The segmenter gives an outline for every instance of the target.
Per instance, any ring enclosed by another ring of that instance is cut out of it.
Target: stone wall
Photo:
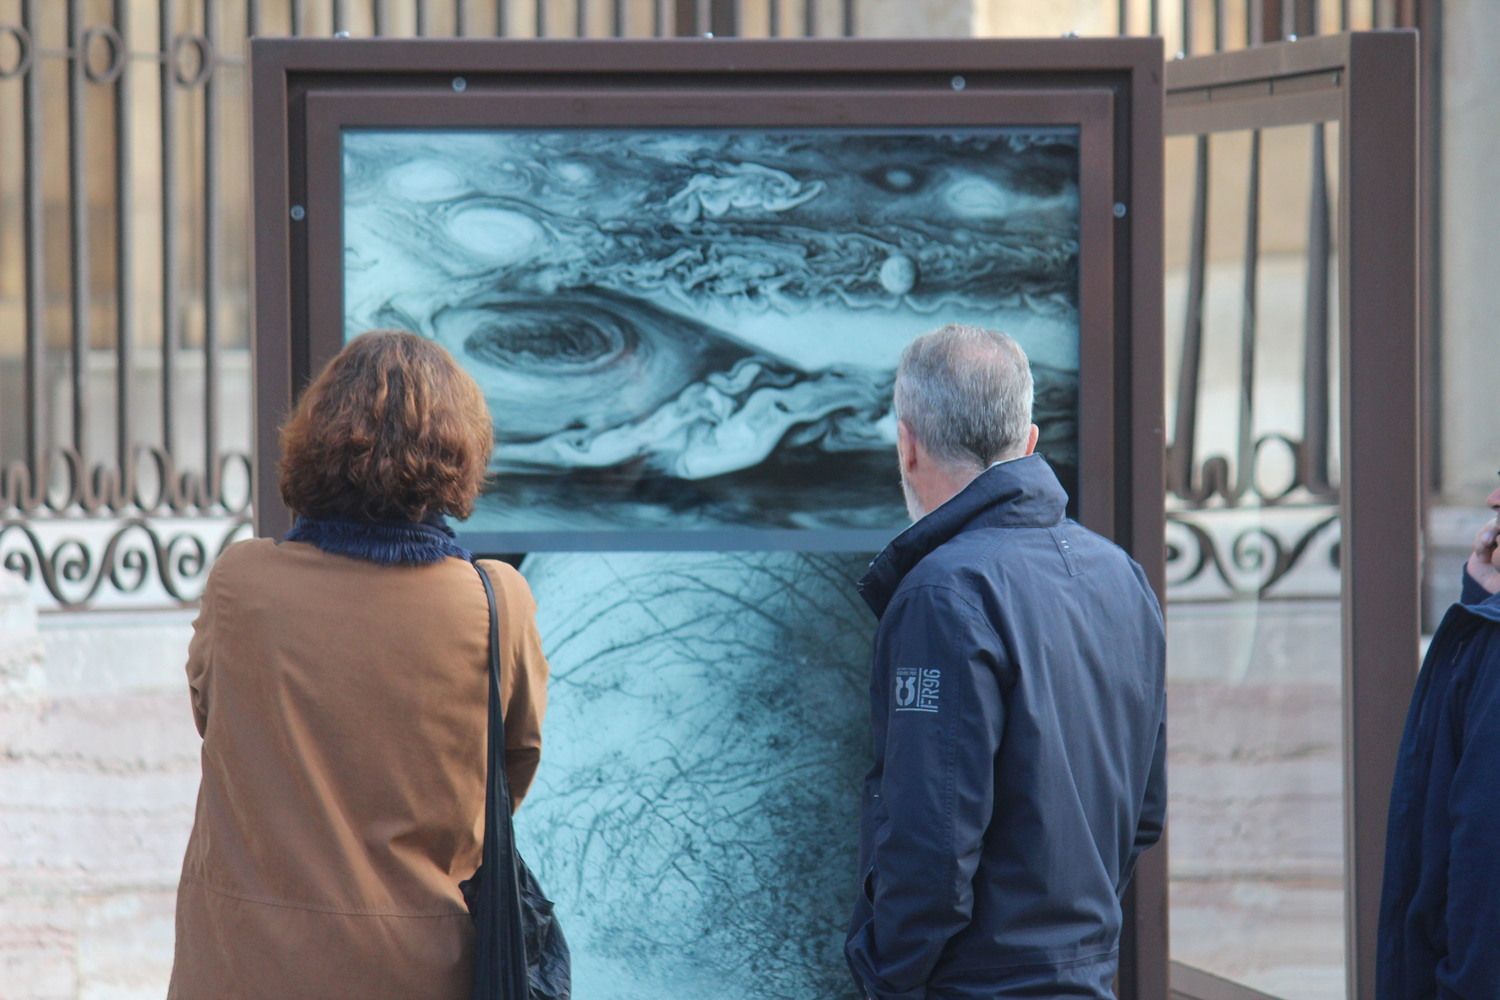
[[[158,999],[164,995],[171,962],[175,887],[192,816],[198,778],[198,737],[191,719],[183,672],[192,613],[49,615],[38,621],[24,584],[0,571],[0,995],[9,1000],[57,1000],[87,997]]]

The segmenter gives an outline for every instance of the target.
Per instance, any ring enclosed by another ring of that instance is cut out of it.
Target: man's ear
[[[915,437],[908,424],[904,421],[898,420],[897,426],[898,436],[898,453],[900,469],[905,473],[914,471],[918,463],[918,448]]]
[[[1033,454],[1039,440],[1039,426],[1032,424],[1029,430],[1025,449],[1024,456],[1029,456]]]

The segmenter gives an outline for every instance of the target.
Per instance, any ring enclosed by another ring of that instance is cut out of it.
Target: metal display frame
[[[1129,550],[1163,595],[1163,83],[1161,39],[954,40],[362,40],[256,39],[251,50],[254,205],[255,516],[258,535],[281,535],[291,520],[276,489],[277,429],[313,372],[343,344],[340,133],[343,127],[588,127],[886,127],[1068,125],[1080,128],[1080,307],[1079,520]],[[1141,859],[1129,894],[1121,948],[1120,989],[1123,1000],[1157,1000],[1167,994],[1166,851],[1157,848]],[[701,531],[691,548],[879,548],[879,533],[838,546],[818,545],[813,532],[755,533],[753,538]],[[556,546],[557,537],[514,535],[479,547],[501,553]],[[670,548],[673,543],[632,533],[632,548]]]
[[[1215,132],[1338,123],[1338,323],[1340,459],[1337,492],[1341,519],[1346,970],[1348,997],[1365,1000],[1374,996],[1380,896],[1384,866],[1387,811],[1405,715],[1420,660],[1420,568],[1421,450],[1422,317],[1419,37],[1413,30],[1348,33],[1185,59],[1168,65],[1166,133],[1202,137]],[[1244,1000],[1265,995],[1187,967],[1173,966],[1173,1000]]]

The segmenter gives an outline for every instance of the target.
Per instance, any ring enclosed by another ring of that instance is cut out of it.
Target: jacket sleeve
[[[1162,835],[1166,816],[1167,792],[1165,768],[1166,746],[1166,724],[1162,705],[1162,720],[1158,727],[1149,777],[1131,852],[1120,878],[1118,890],[1122,896],[1128,887],[1140,855],[1159,841]]]
[[[508,564],[485,561],[484,565],[494,581],[502,630],[502,692],[504,696],[503,714],[506,740],[506,771],[514,808],[518,808],[532,785],[540,762],[542,742],[542,722],[546,711],[549,671],[536,622],[536,603],[524,578]]]
[[[1001,645],[989,623],[956,592],[937,587],[919,587],[900,595],[883,617],[874,657],[874,683],[884,694],[886,725],[880,791],[883,817],[872,838],[870,867],[863,880],[871,907],[869,918],[853,929],[845,951],[852,970],[869,996],[881,1000],[923,1000],[933,970],[949,941],[971,921],[973,882],[994,803],[994,762],[1002,737]]]
[[[1500,626],[1486,625],[1470,647],[1474,657],[1473,684],[1463,701],[1460,752],[1447,799],[1450,825],[1446,924],[1449,948],[1437,967],[1438,1000],[1477,1000],[1494,998],[1500,970],[1500,856],[1496,837],[1500,827],[1500,790],[1495,777],[1500,774]]]
[[[200,599],[199,611],[192,625],[193,633],[189,644],[186,668],[193,718],[200,737],[205,737],[208,724],[211,648],[213,629],[213,616],[216,594],[214,572],[212,568]]]

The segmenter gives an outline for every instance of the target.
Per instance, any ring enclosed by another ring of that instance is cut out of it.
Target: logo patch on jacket
[[[913,711],[935,713],[939,711],[940,671],[936,669],[898,668],[896,672],[895,711],[900,712]]]

